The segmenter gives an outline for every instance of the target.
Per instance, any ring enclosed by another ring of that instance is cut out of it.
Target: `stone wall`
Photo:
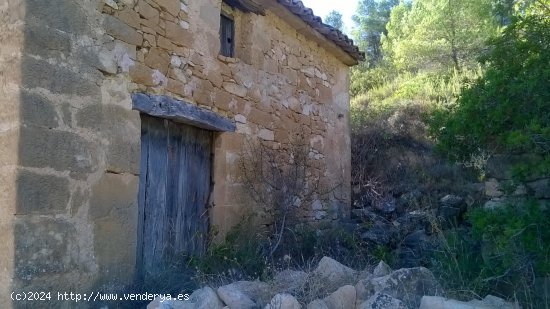
[[[323,163],[322,172],[334,185],[338,182],[349,184],[350,163],[348,125],[348,67],[268,11],[266,17],[232,9],[219,1],[206,1],[186,3],[175,1],[139,1],[136,6],[106,3],[103,8],[105,29],[113,39],[102,47],[101,56],[109,73],[129,78],[139,91],[168,95],[194,103],[203,108],[209,109],[236,121],[237,133],[223,133],[216,143],[213,202],[213,223],[223,234],[241,219],[244,209],[242,185],[235,181],[234,164],[241,150],[244,136],[254,136],[274,143],[276,147],[285,142],[294,133],[305,133],[316,152],[315,156]],[[347,212],[349,186],[345,185],[332,198],[332,205],[325,205],[305,214],[310,221],[332,219]],[[221,9],[234,16],[236,37],[235,58],[220,57],[219,26]],[[335,163],[326,166],[327,161]]]
[[[542,207],[550,207],[550,180],[547,176],[535,175],[531,175],[526,177],[520,181],[517,177],[513,177],[512,169],[520,164],[531,164],[534,162],[540,162],[543,158],[533,154],[525,154],[521,155],[495,155],[488,159],[486,167],[487,179],[484,184],[484,191],[487,201],[484,206],[487,209],[493,209],[509,205],[523,205],[527,199],[536,199]]]
[[[7,308],[15,305],[3,297],[13,290],[85,291],[119,285],[130,281],[134,273],[137,231],[137,192],[139,183],[140,123],[139,113],[131,110],[131,92],[144,92],[168,95],[216,112],[237,122],[237,132],[217,134],[215,144],[212,224],[224,233],[240,219],[246,205],[241,185],[234,180],[235,164],[247,136],[260,139],[279,147],[295,132],[304,132],[314,149],[313,153],[328,184],[344,184],[332,194],[329,203],[316,203],[303,215],[307,221],[331,221],[348,214],[350,166],[348,67],[269,11],[263,16],[234,11],[236,26],[236,58],[218,57],[221,1],[139,0],[12,0],[0,5],[0,37],[3,43],[0,53],[0,92],[4,103],[0,112],[0,198],[1,204],[0,307]]]

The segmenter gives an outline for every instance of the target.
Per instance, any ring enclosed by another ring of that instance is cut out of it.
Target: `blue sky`
[[[343,14],[343,19],[345,26],[344,30],[348,35],[354,26],[353,20],[352,22],[351,17],[354,14],[357,7],[358,0],[302,0],[305,6],[312,8],[317,16],[324,18],[330,11],[334,10],[338,11]]]

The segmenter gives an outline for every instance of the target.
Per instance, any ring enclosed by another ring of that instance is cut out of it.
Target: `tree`
[[[550,100],[550,52],[550,6],[544,7],[548,0],[541,0],[532,5],[520,10],[512,22],[504,31],[503,35],[494,41],[491,51],[484,60],[487,66],[484,76],[474,81],[469,88],[464,89],[455,107],[450,110],[443,110],[436,117],[432,130],[438,139],[439,147],[450,156],[460,160],[466,158],[480,149],[489,153],[538,153],[546,157],[544,164],[538,167],[538,173],[550,174]]]
[[[422,71],[446,71],[453,68],[459,71],[465,68],[477,65],[477,59],[483,52],[487,41],[498,34],[498,26],[493,14],[492,0],[415,0],[409,10],[406,4],[402,3],[393,10],[390,16],[385,47],[392,56],[392,61],[397,68],[414,72]]]
[[[329,25],[341,31],[343,31],[343,25],[342,14],[335,10],[333,10],[326,16],[324,22]]]
[[[398,4],[400,0],[361,0],[358,5],[357,14],[352,17],[357,26],[354,32],[354,36],[358,44],[362,50],[366,51],[368,62],[370,66],[374,66],[382,60],[382,53],[380,40],[382,36],[386,34],[386,25],[389,19],[392,8]]]

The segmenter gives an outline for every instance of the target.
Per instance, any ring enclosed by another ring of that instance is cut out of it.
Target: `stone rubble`
[[[316,269],[309,273],[301,271],[284,270],[276,275],[271,282],[251,281],[238,281],[218,288],[216,293],[211,287],[205,287],[192,293],[188,301],[165,301],[155,300],[148,305],[146,309],[190,309],[223,308],[231,309],[252,308],[275,309],[354,309],[497,309],[519,309],[518,305],[491,295],[486,296],[483,300],[473,300],[466,302],[445,298],[445,294],[439,283],[428,269],[421,267],[399,269],[394,271],[382,261],[365,278],[360,279],[358,275],[360,273],[328,257],[324,257]],[[310,287],[319,284],[325,286],[336,286],[339,282],[341,285],[325,293],[317,291],[313,296],[317,298],[306,304],[299,301],[304,291],[311,291]],[[352,281],[355,285],[345,284]]]

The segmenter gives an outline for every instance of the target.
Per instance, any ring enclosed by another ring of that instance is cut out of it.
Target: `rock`
[[[418,230],[406,236],[403,240],[399,246],[397,250],[398,260],[399,258],[398,265],[401,267],[413,267],[422,266],[427,264],[433,251],[433,243],[431,239],[427,236],[424,230]]]
[[[485,195],[492,198],[499,197],[500,197],[504,194],[503,193],[500,189],[500,184],[497,179],[492,178],[485,182]]]
[[[317,299],[309,303],[306,308],[309,309],[329,309],[329,308],[326,303],[322,300]]]
[[[438,213],[439,212],[438,216],[446,222],[456,222],[460,217],[462,213],[462,209],[457,207],[445,206],[441,206],[440,205]]]
[[[373,286],[369,283],[372,278],[369,278],[365,279],[359,280],[355,286],[356,292],[356,304],[360,304],[371,297],[374,293],[374,291]]]
[[[356,293],[355,286],[347,285],[340,288],[328,296],[324,298],[324,302],[329,309],[341,309],[354,308],[356,301]]]
[[[276,294],[272,299],[270,303],[266,305],[264,309],[301,309],[302,307],[298,301],[292,295],[288,294]]]
[[[365,289],[376,293],[377,292],[388,295],[401,300],[406,307],[417,308],[420,304],[421,299],[424,295],[439,296],[443,294],[443,290],[431,272],[427,269],[423,267],[415,267],[417,268],[400,269],[395,271],[389,275],[382,277],[370,279],[370,282],[366,283]]]
[[[403,302],[389,295],[381,293],[375,293],[372,297],[367,300],[356,307],[358,309],[408,309],[408,307],[403,304]]]
[[[241,292],[243,294],[257,305],[263,306],[264,304],[268,303],[274,293],[270,291],[272,290],[268,284],[260,281],[238,281],[227,285],[223,286],[224,290],[237,291]],[[220,294],[220,297],[228,306],[233,307],[223,299]],[[218,293],[219,295],[219,288]]]
[[[399,217],[394,221],[394,225],[398,227],[399,233],[398,237],[401,239],[415,231],[421,230],[430,231],[431,227],[430,217],[432,217],[431,213],[424,211],[413,211],[405,214]]]
[[[447,195],[440,200],[439,215],[443,220],[451,222],[456,222],[460,217],[466,210],[466,205],[463,198],[455,195]]]
[[[485,203],[483,207],[484,209],[488,210],[492,210],[501,208],[507,205],[508,204],[505,198],[493,198]]]
[[[288,270],[283,271],[276,274],[273,280],[274,289],[281,292],[286,293],[293,293],[300,290],[307,282],[308,274],[302,271]]]
[[[454,207],[460,207],[460,206],[464,201],[465,200],[461,197],[454,195],[449,194],[449,195],[444,196],[440,201],[442,205]]]
[[[250,308],[255,308],[257,304],[239,290],[233,289],[229,286],[223,286],[217,289],[217,293],[219,297],[229,308],[233,309],[237,309],[241,308],[245,309]]]
[[[401,205],[404,209],[409,209],[412,207],[416,207],[418,206],[423,195],[421,191],[417,189],[414,190],[406,193],[405,193],[400,196],[399,201]]]
[[[374,203],[375,208],[380,212],[385,215],[391,214],[395,212],[397,208],[397,201],[394,197],[388,196],[390,197],[385,197],[385,198],[378,202]]]
[[[220,309],[224,307],[224,305],[218,297],[217,293],[213,289],[209,287],[204,287],[204,288],[194,291],[190,296],[189,302],[194,304],[193,308],[198,309]]]
[[[352,283],[355,281],[356,273],[353,269],[343,265],[336,261],[328,257],[323,257],[319,263],[316,269],[312,273],[317,279],[322,280],[327,288],[337,287]]]
[[[420,307],[419,309],[487,309],[517,309],[520,307],[515,304],[509,303],[500,298],[490,295],[489,295],[482,300],[473,300],[468,302],[464,302],[452,299],[447,299],[443,297],[433,296],[426,296],[422,297]]]
[[[535,198],[540,199],[550,199],[550,178],[545,178],[547,179],[542,179],[532,182],[527,183],[527,187],[533,192]]]
[[[395,227],[388,223],[380,221],[375,221],[374,226],[367,231],[361,234],[361,238],[365,240],[370,241],[376,244],[384,246],[388,246],[394,241],[396,236],[396,232]]]
[[[388,275],[392,272],[392,270],[384,261],[380,261],[373,271],[373,277],[382,277]]]

